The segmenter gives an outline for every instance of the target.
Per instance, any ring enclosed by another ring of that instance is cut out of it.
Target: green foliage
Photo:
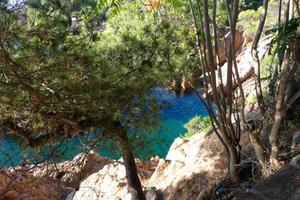
[[[90,127],[86,131],[99,128],[102,121],[122,121],[127,127],[145,128],[156,123],[158,119],[157,114],[160,108],[153,97],[149,95],[149,90],[162,83],[168,78],[189,71],[179,70],[184,66],[188,69],[192,68],[194,62],[185,63],[187,57],[193,48],[193,33],[190,29],[190,21],[182,16],[179,9],[166,6],[161,7],[159,16],[155,13],[145,13],[140,11],[140,5],[133,2],[125,2],[116,14],[108,16],[108,11],[105,3],[102,9],[93,9],[100,2],[95,0],[84,1],[26,1],[27,11],[18,10],[14,12],[0,12],[0,23],[0,102],[0,122],[13,121],[21,125],[24,129],[30,133],[30,137],[35,139],[44,134],[59,137],[63,135],[68,137],[78,133],[77,125]]]
[[[267,81],[270,76],[271,78],[271,73],[273,72],[275,67],[278,63],[278,57],[273,55],[268,55],[264,56],[261,60],[261,78],[263,79],[267,79]]]
[[[246,98],[246,102],[249,103],[253,104],[257,102],[257,98],[255,92],[253,92],[249,94]]]
[[[275,52],[277,53],[281,53],[286,50],[289,44],[292,43],[299,43],[299,37],[296,33],[299,26],[300,20],[299,18],[293,18],[287,22],[283,23],[276,27],[270,30],[270,33],[275,33],[276,35],[272,41],[272,43],[276,45]]]
[[[241,0],[240,5],[241,10],[256,10],[262,5],[263,1],[261,0]]]
[[[226,4],[226,0],[220,0],[219,2],[218,0],[217,7],[217,13],[216,20],[219,25],[227,26],[228,24],[227,11]]]
[[[195,117],[189,120],[190,121],[183,126],[187,129],[187,132],[181,137],[189,137],[193,135],[201,132],[205,132],[212,128],[211,123],[211,121],[209,117],[203,117],[203,118],[199,116],[195,116]]]
[[[239,17],[238,26],[241,27],[244,32],[244,34],[247,38],[248,37],[254,38],[255,35],[259,24],[260,15],[261,11],[261,8],[257,10],[248,10],[240,12]]]
[[[239,15],[238,24],[239,28],[240,26],[244,32],[244,35],[247,37],[254,38],[255,35],[260,21],[260,17],[263,11],[263,7],[261,6],[256,9],[246,9],[241,11]],[[265,22],[264,31],[266,31],[272,28],[277,25],[278,11],[278,2],[271,2],[273,1],[269,2],[269,3],[266,21]],[[284,12],[282,12],[282,19],[284,16]]]

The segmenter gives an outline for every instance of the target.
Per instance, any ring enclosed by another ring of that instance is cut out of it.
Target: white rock
[[[162,191],[165,199],[174,199],[179,198],[176,193],[176,190],[180,187],[184,187],[184,183],[182,186],[182,180],[192,180],[197,174],[208,180],[213,180],[218,177],[223,176],[226,171],[226,162],[225,153],[223,152],[223,148],[217,137],[214,133],[210,132],[211,133],[200,133],[188,138],[177,138],[172,145],[166,157],[166,160],[162,159],[159,161],[158,165],[149,182],[150,185]],[[205,185],[201,185],[199,189],[203,188],[207,187]]]

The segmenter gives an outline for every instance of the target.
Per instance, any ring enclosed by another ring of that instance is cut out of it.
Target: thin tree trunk
[[[127,183],[129,188],[129,192],[131,193],[132,197],[133,200],[146,200],[145,196],[143,192],[141,183],[139,178],[135,161],[130,142],[129,142],[127,134],[122,128],[119,128],[116,134],[117,140],[122,153],[124,166],[125,166],[126,172]]]
[[[232,79],[233,74],[232,71],[232,63],[233,59],[232,44],[229,49],[228,58],[227,85],[227,91],[219,91],[217,88],[216,76],[215,65],[215,61],[213,53],[212,43],[209,20],[208,9],[208,1],[204,0],[203,3],[204,29],[206,44],[207,52],[209,83],[212,89],[212,94],[213,100],[217,108],[217,111],[219,115],[219,133],[227,148],[226,149],[228,153],[228,167],[230,176],[233,181],[239,181],[238,168],[237,168],[240,160],[239,146],[239,141],[237,137],[231,120],[233,106],[233,100]],[[223,97],[225,97],[225,101],[220,98],[220,92],[223,92]],[[234,2],[235,6],[239,0],[235,0]],[[213,7],[216,9],[216,6]],[[233,16],[236,17],[236,15]]]
[[[257,63],[257,75],[256,80],[255,82],[257,86],[256,89],[257,101],[262,114],[265,114],[265,110],[264,106],[265,106],[263,97],[262,92],[261,80],[260,75],[260,70],[261,72],[260,65],[260,60],[259,58],[257,49],[259,41],[263,32],[264,24],[265,26],[265,21],[267,16],[268,6],[268,0],[264,0],[263,7],[264,12],[263,13],[260,19],[260,21],[252,46],[252,55],[254,59]]]
[[[257,134],[258,134],[257,130],[255,130],[250,132],[250,140],[254,149],[255,152],[258,160],[262,168],[262,172],[264,176],[268,175],[267,158],[267,156],[264,148],[259,139]]]
[[[295,3],[294,7],[295,5],[295,10],[296,10],[298,17],[300,17],[300,13],[299,2],[298,0],[294,0],[294,5]]]
[[[239,182],[240,178],[239,180],[238,167],[237,165],[238,165],[240,161],[239,154],[237,151],[237,150],[233,145],[229,145],[228,149],[229,151],[230,158],[229,163],[229,172],[232,180],[236,182]]]
[[[271,165],[274,169],[278,169],[280,166],[280,164],[278,160],[279,148],[279,143],[278,134],[280,127],[285,111],[285,94],[287,82],[289,77],[290,67],[290,58],[288,54],[284,63],[284,68],[282,72],[279,84],[278,92],[276,102],[275,112],[274,116],[274,120],[271,131],[269,137],[270,142],[271,146],[271,153],[270,157]]]
[[[283,57],[284,53],[278,52],[277,55],[278,60],[278,64],[276,65],[271,77],[271,79],[269,85],[269,90],[270,98],[271,96],[274,103],[275,101],[275,96],[276,84],[278,77],[278,75],[280,71],[283,59]],[[281,23],[282,7],[282,1],[284,0],[279,0],[278,10],[278,14],[277,25],[278,27]]]

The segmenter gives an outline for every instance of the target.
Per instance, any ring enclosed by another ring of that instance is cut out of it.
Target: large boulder
[[[231,32],[228,32],[224,37],[219,43],[218,46],[219,56],[220,60],[219,61],[220,65],[222,65],[226,62],[227,58],[226,56],[229,48],[230,42]],[[244,43],[244,39],[242,31],[236,30],[235,37],[235,41],[234,39],[235,45],[235,51],[239,51],[242,47]]]
[[[187,92],[193,90],[193,89],[195,85],[195,81],[193,77],[185,77],[184,75],[184,77],[171,80],[168,84],[170,90],[174,90],[174,91],[179,93],[180,92]]]
[[[128,190],[126,180],[126,174],[124,166],[120,162],[115,162],[104,166],[105,167],[98,172],[91,175],[84,180],[80,185],[80,187],[73,198],[73,200],[84,200],[82,199],[97,200],[99,199],[104,200],[115,200],[119,199],[130,200],[131,196]]]
[[[121,159],[104,166],[101,170],[91,175],[84,180],[81,183],[78,191],[74,194],[73,200],[99,200],[97,199],[106,200],[131,200],[131,195],[129,192],[127,184],[125,167],[124,167],[122,159]],[[156,168],[157,162],[154,160],[150,162],[137,160],[137,167],[139,176],[141,181],[143,185],[146,185],[154,170]]]
[[[177,138],[172,145],[166,158],[167,159],[161,159],[156,169],[149,182],[150,185],[155,187],[163,193],[164,199],[179,199],[183,200],[188,199],[198,199],[198,195],[208,186],[217,179],[222,177],[225,175],[227,167],[226,157],[222,145],[216,135],[211,131],[207,133],[200,133],[188,138]]]
[[[235,195],[237,200],[300,200],[300,156],[296,156],[291,162],[291,163],[284,166],[276,173],[271,175],[264,180],[255,185],[251,191],[247,192],[237,192]]]
[[[189,91],[193,89],[194,87],[194,79],[191,77],[183,77],[182,80],[181,84],[181,88],[185,91]]]
[[[172,145],[165,159],[160,159],[159,162],[155,159],[150,162],[141,161],[137,161],[138,172],[144,187],[146,187],[146,194],[148,199],[179,199],[183,200],[188,199],[202,199],[201,195],[206,195],[206,189],[210,187],[209,192],[213,191],[216,186],[216,180],[223,177],[227,171],[227,163],[225,153],[219,140],[212,130],[207,133],[200,133],[188,138],[177,138]],[[73,200],[81,200],[85,199],[94,200],[100,199],[107,200],[130,200],[131,196],[128,190],[125,169],[121,160],[110,163],[103,167],[100,171],[93,174],[86,178],[81,184],[78,191],[74,195]]]

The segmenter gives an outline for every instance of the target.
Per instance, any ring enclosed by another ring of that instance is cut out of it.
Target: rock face
[[[188,91],[193,89],[194,85],[194,79],[190,77],[183,77],[182,80],[181,84],[181,88],[185,91]]]
[[[256,185],[254,187],[252,191],[247,193],[235,193],[236,200],[299,200],[300,198],[300,156],[296,156],[291,162],[291,163],[283,167],[276,173],[270,176]]]
[[[74,189],[78,188],[81,181],[92,173],[97,172],[112,161],[109,159],[102,157],[98,154],[92,151],[88,153],[82,153],[76,156],[71,160],[55,164],[43,163],[35,165],[16,167],[5,170],[0,174],[0,199],[4,198],[6,200],[12,199],[13,200],[32,200],[37,199],[35,200],[51,199],[49,200],[65,199]]]
[[[172,145],[166,158],[167,159],[161,159],[156,169],[149,182],[149,185],[153,186],[162,191],[164,199],[169,200],[174,199],[178,199],[182,200],[187,199],[199,199],[199,192],[206,188],[209,184],[211,182],[220,177],[225,175],[227,166],[226,165],[225,152],[224,152],[221,144],[216,136],[212,131],[208,133],[201,133],[185,139],[177,138]]]
[[[99,171],[93,174],[88,177],[80,184],[80,189],[74,194],[73,200],[99,200],[97,199],[106,200],[131,200],[131,195],[128,190],[126,176],[125,168],[123,164],[122,165],[122,160],[118,160],[120,161],[115,161],[105,166]],[[155,166],[156,168],[155,162],[150,163],[148,162],[137,161],[138,172],[142,183],[145,185],[147,181],[153,173]]]
[[[193,78],[191,77],[183,77],[181,78],[172,80],[169,84],[168,83],[170,89],[176,91],[176,92],[180,92],[182,91],[184,92],[192,90],[194,87],[194,82],[195,82]]]
[[[92,200],[96,200],[100,199],[107,200],[112,199],[116,200],[119,199],[130,200],[131,196],[128,191],[126,182],[126,178],[125,169],[123,165],[118,163],[119,162],[115,162],[105,166],[103,169],[98,172],[91,175],[82,182],[79,189],[75,194],[72,200],[81,200],[85,199]]]
[[[157,159],[150,162],[137,161],[138,172],[144,187],[151,188],[146,194],[149,199],[158,200],[162,198],[166,200],[177,199],[183,200],[188,199],[201,199],[202,191],[217,179],[225,175],[227,164],[225,155],[222,146],[217,137],[213,132],[197,134],[189,138],[177,138],[172,145],[166,159],[160,159],[157,164]],[[93,174],[86,178],[80,185],[79,189],[74,196],[73,200],[83,200],[87,199],[92,200],[126,200],[132,199],[127,187],[125,169],[121,160],[110,163],[103,167],[100,171]]]
[[[222,41],[220,42],[219,43],[218,48],[220,60],[219,59],[220,65],[223,65],[226,61],[226,53],[228,50],[230,42],[231,32],[228,32],[224,37]],[[242,31],[236,30],[235,37],[235,50],[238,51],[240,50],[244,43],[244,39]]]
[[[45,177],[50,178],[56,181],[58,181],[63,185],[68,187],[77,188],[79,187],[81,181],[85,178],[91,174],[100,170],[106,165],[113,161],[111,160],[100,156],[99,154],[93,151],[86,153],[82,153],[77,155],[71,160],[60,163],[54,164],[45,163],[39,164],[35,166],[29,166],[30,170],[28,172],[35,177]],[[24,167],[22,169],[24,172]]]
[[[21,167],[17,170],[11,169],[10,177],[23,177],[15,179],[7,178],[3,173],[0,177],[0,192],[5,193],[5,199],[13,199],[17,196],[23,197],[25,194],[27,199],[47,199],[84,200],[130,200],[131,198],[127,185],[126,174],[122,159],[115,161],[104,158],[93,151],[88,154],[79,154],[72,160],[56,164],[56,166],[52,164],[40,164],[31,170],[27,167]],[[225,153],[222,146],[217,137],[211,130],[207,133],[200,133],[188,138],[177,138],[172,145],[165,159],[156,158],[149,161],[144,161],[136,160],[139,175],[148,200],[172,200],[178,199],[182,200],[195,199],[212,199],[213,191],[216,187],[216,181],[223,177],[227,170],[227,163]],[[64,186],[72,186],[73,190],[67,190]],[[8,184],[13,179],[13,185]],[[22,172],[22,176],[17,175]]]
[[[19,172],[14,171],[14,172],[7,170],[3,170],[0,174],[0,199],[9,200],[52,200],[65,199],[69,193],[73,192],[73,189],[63,187],[59,185],[55,182],[51,180],[44,178],[37,178],[30,175]]]

